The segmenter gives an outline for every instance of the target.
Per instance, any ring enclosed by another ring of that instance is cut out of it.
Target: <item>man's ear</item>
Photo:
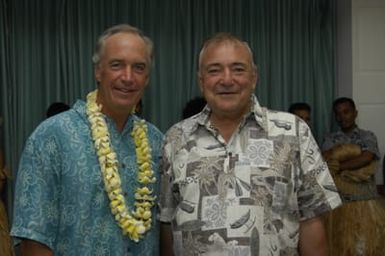
[[[198,82],[199,88],[202,94],[203,94],[203,78],[199,72],[199,70],[197,74],[198,78]]]
[[[96,64],[94,67],[94,72],[95,80],[98,82],[100,82],[101,78],[101,71],[99,65],[100,64]]]
[[[150,80],[150,75],[148,75],[146,79],[145,85],[144,88],[147,88],[149,84]]]
[[[258,82],[258,78],[259,79],[257,67],[255,67],[253,73],[253,80],[252,78],[253,82],[252,80],[253,84],[253,89],[254,91]]]

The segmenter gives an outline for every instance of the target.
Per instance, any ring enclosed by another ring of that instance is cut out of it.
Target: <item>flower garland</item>
[[[97,153],[106,191],[110,200],[110,207],[118,224],[123,231],[123,234],[128,236],[133,241],[138,242],[142,235],[151,228],[152,217],[151,208],[154,204],[155,197],[152,195],[152,191],[146,186],[156,181],[151,165],[151,151],[147,136],[147,126],[144,120],[135,122],[132,134],[136,148],[137,163],[139,167],[137,179],[140,185],[135,192],[135,211],[130,212],[126,205],[121,186],[121,181],[118,169],[118,163],[117,156],[111,146],[109,131],[101,110],[102,106],[96,103],[97,89],[87,95],[87,111],[88,119],[91,124],[92,136]]]

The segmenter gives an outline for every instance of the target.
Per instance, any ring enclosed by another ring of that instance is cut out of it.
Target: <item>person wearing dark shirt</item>
[[[291,104],[288,111],[293,114],[299,117],[303,120],[310,126],[311,120],[311,109],[310,105],[304,102],[299,102]]]

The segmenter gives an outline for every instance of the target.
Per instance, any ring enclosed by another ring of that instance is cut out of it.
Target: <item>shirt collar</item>
[[[251,100],[252,104],[251,105],[250,112],[246,114],[245,113],[244,120],[254,119],[258,125],[266,131],[267,131],[266,112],[266,108],[262,107],[259,103],[257,98],[253,93],[251,96]],[[190,133],[192,133],[201,126],[205,127],[209,122],[211,112],[213,111],[211,109],[207,104],[202,111],[196,115],[192,117],[185,121],[188,122],[194,120],[192,125],[188,127],[190,127]]]
[[[82,100],[77,100],[73,107],[73,108],[84,120],[84,121],[88,123],[88,117],[86,111],[86,102]],[[126,122],[123,130],[121,134],[129,133],[132,131],[134,122],[140,120],[138,116],[131,114],[128,118]],[[111,134],[111,127],[113,127],[117,131],[116,125],[113,119],[103,114],[109,128]]]
[[[347,133],[343,132],[340,128],[339,132],[350,137],[351,136],[355,134],[358,134],[360,132],[358,126],[356,126],[350,131],[352,132]]]

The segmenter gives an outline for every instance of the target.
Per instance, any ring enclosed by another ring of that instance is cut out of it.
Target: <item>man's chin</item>
[[[117,104],[116,107],[119,111],[120,112],[125,112],[130,113],[135,106],[130,102],[129,104],[125,103],[127,104]]]

